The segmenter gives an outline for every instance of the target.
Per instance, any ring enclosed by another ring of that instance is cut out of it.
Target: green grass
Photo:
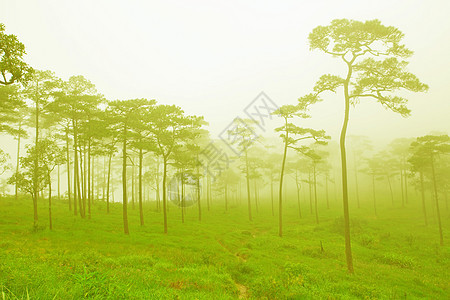
[[[1,299],[223,299],[249,298],[262,299],[411,299],[415,298],[450,299],[450,246],[439,246],[437,226],[431,210],[430,226],[425,227],[419,205],[413,198],[405,209],[388,205],[378,208],[379,217],[374,216],[369,202],[360,209],[351,208],[352,240],[355,274],[346,274],[341,211],[340,203],[334,203],[330,210],[320,206],[320,224],[315,224],[315,220],[309,211],[309,204],[303,203],[303,218],[299,219],[295,201],[288,198],[285,212],[284,237],[278,238],[277,217],[272,216],[269,206],[259,208],[259,214],[254,210],[254,222],[248,222],[245,202],[240,206],[232,205],[226,213],[221,202],[214,203],[210,212],[205,209],[203,222],[198,223],[196,207],[188,208],[186,222],[182,225],[179,208],[170,205],[169,214],[169,234],[163,235],[162,214],[155,211],[153,203],[145,205],[145,226],[139,226],[138,209],[129,208],[130,236],[123,235],[121,203],[113,204],[111,213],[107,216],[104,203],[98,200],[92,208],[92,219],[81,219],[68,210],[66,201],[54,203],[54,231],[48,229],[47,205],[43,199],[39,203],[39,228],[32,228],[32,207],[30,198],[21,198],[17,203],[11,197],[0,199],[0,281]],[[445,237],[450,236],[449,213],[444,206],[442,215]]]

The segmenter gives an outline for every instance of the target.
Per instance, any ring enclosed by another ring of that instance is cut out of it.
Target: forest
[[[236,116],[218,135],[209,128],[214,119],[189,113],[189,102],[185,107],[160,101],[149,95],[136,98],[115,99],[107,97],[86,76],[74,75],[64,79],[52,71],[38,68],[27,62],[27,46],[4,24],[0,22],[0,129],[3,141],[0,147],[0,281],[2,299],[377,299],[446,299],[450,297],[449,197],[450,189],[450,138],[447,132],[428,128],[428,134],[395,138],[381,145],[369,136],[349,133],[348,129],[362,102],[372,101],[389,113],[406,118],[415,112],[408,107],[408,97],[427,93],[432,87],[412,72],[408,62],[415,56],[405,43],[402,30],[377,20],[336,19],[311,29],[304,39],[313,54],[333,59],[343,71],[339,76],[333,70],[316,78],[309,91],[286,103],[275,102],[264,91],[244,105],[244,117]],[[332,136],[323,128],[310,125],[316,108],[329,97],[335,97],[341,104],[342,122],[336,126],[340,136]],[[373,123],[384,121],[382,115]]]

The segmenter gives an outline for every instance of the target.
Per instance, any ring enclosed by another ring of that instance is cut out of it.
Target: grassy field
[[[379,216],[375,217],[368,202],[362,209],[351,208],[352,234],[355,274],[349,276],[346,271],[343,239],[341,209],[338,202],[329,210],[320,206],[320,224],[316,224],[308,205],[304,204],[304,217],[300,219],[293,199],[288,199],[285,216],[285,233],[283,238],[278,237],[277,218],[272,216],[269,206],[260,208],[253,221],[249,223],[245,206],[232,206],[225,212],[221,203],[214,204],[209,212],[205,210],[202,222],[198,223],[196,207],[188,208],[186,222],[182,225],[179,208],[170,205],[169,218],[169,234],[163,235],[162,214],[154,211],[154,204],[145,205],[145,227],[139,227],[138,209],[130,209],[130,236],[125,236],[122,231],[121,203],[113,204],[111,213],[107,216],[104,202],[96,201],[92,211],[92,219],[82,219],[70,213],[64,201],[54,204],[54,231],[48,229],[47,204],[40,199],[39,207],[40,227],[32,228],[32,207],[30,198],[22,198],[16,203],[12,197],[0,199],[0,287],[3,299],[78,299],[82,298],[101,299],[234,299],[238,298],[261,299],[412,299],[417,298],[450,299],[450,246],[440,246],[436,222],[431,211],[430,224],[426,227],[417,201],[411,199],[407,208],[387,206],[379,208]],[[450,232],[449,212],[443,207],[444,236]]]

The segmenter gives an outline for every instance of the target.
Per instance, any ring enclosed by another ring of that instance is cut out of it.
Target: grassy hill
[[[0,199],[0,288],[3,299],[79,299],[84,297],[94,299],[234,299],[238,298],[261,299],[412,299],[417,298],[450,299],[450,239],[444,247],[440,246],[436,222],[431,211],[430,225],[425,226],[418,201],[412,199],[406,208],[387,206],[378,208],[379,216],[375,217],[368,202],[362,209],[351,208],[352,242],[354,254],[355,274],[349,275],[346,271],[342,225],[343,221],[340,203],[334,203],[330,210],[319,206],[320,223],[316,225],[314,216],[310,214],[309,204],[303,203],[303,219],[299,218],[295,200],[288,199],[285,212],[285,231],[283,239],[278,237],[277,216],[273,217],[269,206],[260,206],[252,222],[248,221],[245,204],[232,206],[226,212],[221,203],[214,203],[210,211],[205,211],[203,221],[198,223],[196,207],[188,208],[186,222],[181,224],[180,209],[171,204],[169,212],[169,234],[163,235],[162,214],[155,211],[153,202],[145,205],[145,226],[139,226],[138,209],[129,209],[130,236],[123,235],[121,203],[114,203],[108,216],[104,202],[95,201],[92,211],[92,219],[82,219],[69,211],[65,201],[55,202],[53,212],[53,232],[48,229],[48,206],[42,198],[39,203],[39,227],[32,227],[32,201],[25,197],[16,202],[10,197]],[[450,232],[449,211],[443,207],[444,238]]]

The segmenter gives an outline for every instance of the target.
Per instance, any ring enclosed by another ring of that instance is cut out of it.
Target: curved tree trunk
[[[342,177],[343,198],[344,220],[345,251],[346,255],[347,267],[349,273],[353,273],[353,263],[351,246],[350,233],[349,207],[348,202],[348,194],[347,171],[347,163],[345,141],[349,118],[349,106],[350,108],[349,88],[348,88],[352,72],[352,68],[350,63],[348,63],[348,73],[344,85],[345,107],[344,120],[340,136],[341,167]]]
[[[279,197],[279,235],[281,238],[283,234],[282,217],[282,205],[283,179],[284,175],[286,158],[287,154],[288,142],[288,136],[289,132],[287,128],[287,118],[285,118],[286,132],[284,149],[282,162],[280,176]]]

